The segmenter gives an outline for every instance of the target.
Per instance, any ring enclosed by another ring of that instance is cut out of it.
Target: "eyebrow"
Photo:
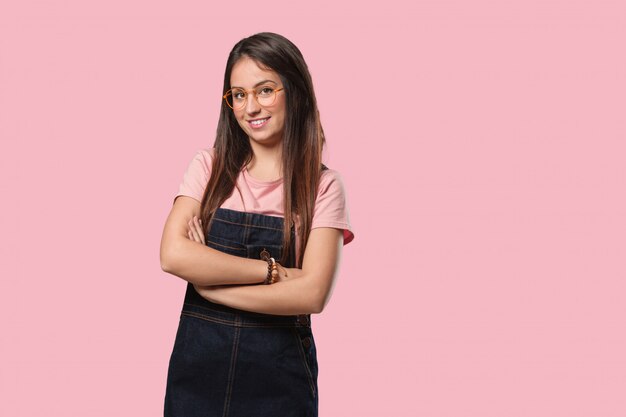
[[[254,85],[254,87],[257,87],[261,85],[269,82],[270,83],[274,83],[272,84],[278,85],[275,81],[271,80],[263,80]],[[236,86],[232,86],[231,84],[231,88],[238,88],[243,89],[243,87]]]

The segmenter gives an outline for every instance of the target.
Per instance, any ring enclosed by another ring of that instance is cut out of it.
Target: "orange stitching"
[[[242,226],[249,227],[260,228],[267,229],[271,230],[282,231],[282,229],[275,228],[263,226],[253,225],[245,223],[237,223],[218,218],[214,218],[214,220],[220,221],[226,223]]]
[[[302,344],[299,333],[294,328],[293,333],[296,339],[298,346],[299,351],[308,377],[309,383],[313,396],[315,396],[315,386],[314,386],[312,373],[309,367]]]
[[[231,354],[231,363],[228,376],[227,390],[226,394],[223,417],[226,417],[228,414],[231,396],[232,394],[232,389],[234,382],[234,372],[236,363],[238,348],[239,338],[241,330],[239,327],[236,327],[235,333],[235,337],[233,343],[233,348]]]
[[[217,318],[215,317],[205,316],[199,313],[183,310],[181,314],[200,319],[208,321],[231,326],[251,328],[294,328],[295,324],[285,323],[274,323],[267,324],[257,323],[243,323],[241,322],[237,323],[236,321]]]
[[[207,242],[214,244],[218,246],[219,246],[231,249],[241,251],[246,251],[246,249],[244,248],[238,248],[225,245],[215,242],[211,240],[207,240]]]

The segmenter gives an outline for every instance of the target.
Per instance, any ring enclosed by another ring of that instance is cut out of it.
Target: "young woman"
[[[342,247],[353,239],[342,181],[338,173],[322,164],[322,149],[325,141],[309,70],[298,48],[284,37],[271,33],[260,33],[239,41],[229,55],[225,71],[223,100],[214,147],[198,151],[188,167],[163,230],[160,255],[162,270],[189,281],[169,366],[165,399],[165,415],[190,417],[317,416],[318,402],[316,349],[311,327],[310,315],[321,313],[329,300],[337,273]]]

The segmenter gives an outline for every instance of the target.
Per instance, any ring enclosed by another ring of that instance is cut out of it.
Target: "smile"
[[[268,118],[261,119],[257,119],[252,121],[248,121],[249,125],[253,128],[259,128],[263,126],[267,123],[270,118],[271,117],[266,117]]]

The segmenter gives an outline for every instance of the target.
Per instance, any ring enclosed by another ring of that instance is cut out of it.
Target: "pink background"
[[[281,33],[298,45],[311,68],[328,143],[325,162],[342,173],[348,194],[356,240],[346,247],[336,289],[327,310],[312,319],[319,354],[320,416],[565,416],[626,416],[626,107],[626,9],[620,1],[466,1],[434,0],[370,5],[359,2],[221,2],[221,7],[198,1],[15,1],[0,5],[0,177],[2,193],[0,287],[0,416],[161,416],[167,368],[186,282],[161,271],[158,256],[161,231],[184,171],[197,149],[213,144],[226,56],[238,39],[265,30]]]

